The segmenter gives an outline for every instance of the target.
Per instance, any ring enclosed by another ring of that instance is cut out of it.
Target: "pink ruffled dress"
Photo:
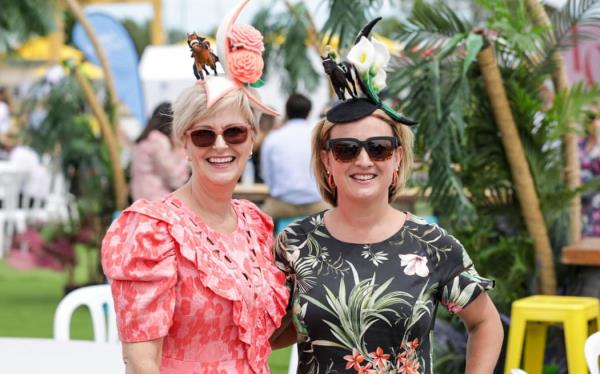
[[[231,200],[238,219],[237,230],[231,234],[222,234],[212,230],[177,198],[170,194],[156,201],[139,200],[126,210],[110,227],[103,241],[102,252],[103,269],[111,284],[120,337],[123,342],[140,342],[164,337],[161,367],[162,374],[189,373],[270,373],[267,360],[271,352],[269,337],[279,325],[287,307],[288,295],[284,275],[275,267],[271,250],[273,221],[246,200]]]

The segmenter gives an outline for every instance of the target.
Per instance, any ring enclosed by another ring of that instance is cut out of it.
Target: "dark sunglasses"
[[[384,161],[390,159],[395,149],[399,146],[399,140],[395,137],[385,137],[372,137],[363,141],[353,138],[339,138],[331,139],[326,142],[326,149],[331,151],[336,160],[342,162],[350,162],[356,159],[359,155],[363,146],[372,161]]]
[[[214,145],[219,134],[213,130],[207,129],[199,129],[190,132],[191,142],[198,147],[209,147]],[[247,126],[231,126],[222,131],[222,135],[225,142],[234,145],[244,143],[248,137],[249,129]]]

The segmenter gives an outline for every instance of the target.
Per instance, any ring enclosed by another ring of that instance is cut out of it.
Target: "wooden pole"
[[[577,137],[574,131],[570,131],[562,137],[563,146],[564,168],[564,175],[565,181],[569,189],[573,191],[577,189],[581,185],[580,176],[580,164],[577,141]],[[568,92],[570,88],[566,68],[563,57],[560,51],[556,51],[552,57],[556,67],[552,75],[553,83],[556,93]],[[581,200],[578,193],[571,199],[569,212],[570,220],[569,233],[571,243],[581,240]],[[542,4],[539,0],[527,0],[527,5],[532,15],[534,22],[539,25],[548,28],[549,32],[553,35],[551,22]],[[574,123],[568,123],[568,129],[575,129]]]
[[[151,39],[153,45],[163,45],[165,42],[165,38],[162,25],[162,11],[161,0],[152,0],[153,10],[154,16],[151,25]]]
[[[109,101],[113,109],[117,107],[118,96],[115,88],[114,81],[106,55],[91,25],[77,0],[65,0],[65,1],[77,21],[81,24],[90,40],[100,62],[107,88],[109,97]],[[115,123],[115,127],[119,124]]]
[[[484,80],[486,91],[489,98],[495,119],[501,134],[502,141],[513,178],[523,217],[528,231],[533,240],[536,260],[539,270],[539,283],[541,293],[551,295],[556,293],[556,279],[553,254],[545,223],[534,182],[518,131],[516,126],[503,84],[501,75],[492,47],[488,45],[480,51],[477,57]]]
[[[79,70],[78,67],[74,67],[72,70],[83,91],[85,98],[100,126],[103,140],[107,147],[109,154],[110,161],[113,171],[113,187],[115,195],[115,206],[117,210],[122,210],[126,207],[127,199],[127,195],[125,179],[119,156],[119,148],[116,136],[102,107],[98,102],[96,96],[90,83]]]

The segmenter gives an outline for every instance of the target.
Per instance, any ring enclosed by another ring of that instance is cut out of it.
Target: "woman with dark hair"
[[[133,200],[144,199],[153,200],[168,193],[181,186],[189,178],[189,169],[182,149],[175,146],[171,135],[172,131],[172,114],[171,103],[163,102],[156,107],[146,127],[137,139],[133,148],[133,155],[131,173],[131,192]]]
[[[581,165],[581,180],[584,183],[600,179],[600,109],[595,109],[589,113],[588,124],[585,130],[586,136],[579,141],[579,154]],[[596,189],[591,189],[582,194],[583,228],[583,237],[600,237],[600,192]]]

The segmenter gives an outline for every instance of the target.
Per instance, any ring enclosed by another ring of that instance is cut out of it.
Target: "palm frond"
[[[374,11],[380,8],[383,4],[383,0],[327,0],[329,14],[321,30],[321,34],[327,37],[327,43],[330,43],[333,38],[337,37],[339,41],[339,49],[341,50],[347,47],[354,42],[354,38],[365,24],[366,25],[373,17]]]
[[[585,30],[576,31],[574,28],[583,28],[588,27],[596,28],[600,27],[600,0],[569,0],[565,6],[560,11],[553,14],[551,20],[555,40],[559,42],[564,41],[569,37],[577,36],[584,37],[587,35]]]
[[[18,44],[33,36],[40,35],[46,35],[55,28],[53,15],[54,13],[52,1],[42,0],[20,0],[18,1],[3,1],[0,13],[0,52],[13,49]]]
[[[434,5],[421,0],[417,0],[414,5],[413,10],[407,22],[399,25],[396,30],[392,34],[395,39],[405,44],[407,49],[417,49],[421,50],[434,49],[440,49],[449,43],[456,34],[466,36],[473,27],[466,21],[461,19],[452,8],[443,2],[438,2]]]
[[[538,69],[543,69],[545,72],[554,70],[556,62],[553,60],[554,53],[572,48],[580,41],[588,39],[593,36],[593,32],[600,27],[600,1],[596,0],[569,0],[567,4],[558,12],[554,13],[551,18],[552,30],[543,29],[539,36],[539,42],[531,45],[529,50],[531,54],[537,56],[537,60]]]
[[[290,5],[287,13],[273,13],[270,8],[261,9],[253,19],[253,25],[262,32],[266,41],[264,54],[265,64],[265,77],[275,67],[277,71],[287,72],[282,78],[282,90],[289,93],[301,90],[311,91],[315,89],[319,82],[320,76],[313,66],[310,56],[310,48],[308,44],[311,25],[309,12],[302,2],[295,5]]]

